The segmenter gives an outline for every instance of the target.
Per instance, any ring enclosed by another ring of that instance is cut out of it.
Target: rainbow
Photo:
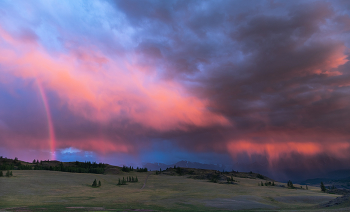
[[[56,143],[55,138],[55,134],[52,120],[49,106],[46,95],[40,82],[37,79],[37,83],[42,100],[45,109],[48,125],[49,136],[49,140],[51,155],[51,160],[55,160],[56,159],[55,154],[55,147]]]

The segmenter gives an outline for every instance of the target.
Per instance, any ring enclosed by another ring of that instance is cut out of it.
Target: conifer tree
[[[9,169],[6,173],[6,177],[9,177],[10,175]]]
[[[292,182],[292,181],[289,180],[288,183],[288,188],[294,188],[294,186]]]
[[[4,172],[0,171],[0,177],[3,177],[3,173]]]
[[[10,171],[10,176],[13,176],[12,171]]]
[[[323,182],[322,181],[320,185],[321,191],[325,192],[326,191],[326,187],[325,187]]]
[[[132,175],[132,182],[134,182],[134,177]]]
[[[97,183],[96,178],[93,182],[92,187],[97,187]]]
[[[136,175],[135,183],[136,182],[138,182],[138,179]]]
[[[99,180],[98,186],[100,187],[101,185],[101,181]]]
[[[306,184],[306,190],[308,190],[308,186]]]
[[[118,182],[117,186],[118,185],[121,185],[121,181],[119,177]]]

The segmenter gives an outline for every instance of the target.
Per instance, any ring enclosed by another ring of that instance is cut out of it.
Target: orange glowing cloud
[[[231,124],[225,117],[207,110],[208,101],[187,94],[181,85],[175,82],[166,82],[158,80],[156,76],[147,74],[137,66],[135,62],[125,58],[112,59],[105,55],[93,46],[80,47],[65,54],[61,53],[49,54],[40,44],[33,42],[29,43],[13,37],[4,30],[0,28],[0,56],[0,63],[8,68],[2,70],[12,75],[25,79],[39,79],[42,83],[43,87],[57,93],[62,100],[61,105],[65,104],[78,115],[83,116],[88,119],[105,122],[113,119],[126,118],[146,127],[162,131],[177,129],[186,130],[186,125],[204,126],[219,125],[227,125]]]

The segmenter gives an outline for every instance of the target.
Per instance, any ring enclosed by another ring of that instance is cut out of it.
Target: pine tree
[[[134,179],[133,175],[132,178],[132,182],[135,182]]]
[[[12,171],[10,171],[10,176],[13,176]]]
[[[135,183],[136,182],[138,182],[138,179],[136,175]]]
[[[274,180],[272,183],[272,186],[275,186]]]
[[[92,187],[97,187],[97,183],[96,178],[93,182]]]
[[[321,191],[325,192],[326,191],[326,187],[325,187],[323,182],[322,181],[320,185]]]
[[[289,180],[288,183],[288,188],[294,188],[294,186],[292,182],[292,181]]]
[[[308,186],[306,184],[306,190],[308,190]]]
[[[263,182],[261,180],[261,186],[264,186]]]
[[[118,185],[121,185],[121,181],[119,177],[118,182],[117,186]]]
[[[6,177],[9,177],[10,176],[10,172],[9,169],[6,173]]]
[[[3,177],[3,173],[4,172],[0,171],[0,177]]]
[[[100,188],[101,184],[101,181],[99,181],[98,185]]]

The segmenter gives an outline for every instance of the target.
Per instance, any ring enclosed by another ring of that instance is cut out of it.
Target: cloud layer
[[[292,163],[302,156],[312,164],[315,158],[333,158],[337,161],[349,161],[350,141],[350,101],[349,97],[350,75],[349,50],[350,12],[343,1],[299,1],[292,3],[281,1],[261,1],[257,2],[237,1],[99,1],[23,2],[19,5],[6,0],[0,4],[0,74],[0,147],[7,149],[32,149],[49,150],[48,126],[39,90],[41,85],[48,100],[55,133],[57,151],[71,148],[94,152],[98,155],[130,154],[136,157],[146,151],[151,154],[155,146],[162,146],[163,151],[168,151],[164,141],[180,151],[189,152],[194,156],[206,152],[230,155],[233,163],[243,158],[266,157],[270,167],[276,169],[281,166],[280,161],[285,160]]]

